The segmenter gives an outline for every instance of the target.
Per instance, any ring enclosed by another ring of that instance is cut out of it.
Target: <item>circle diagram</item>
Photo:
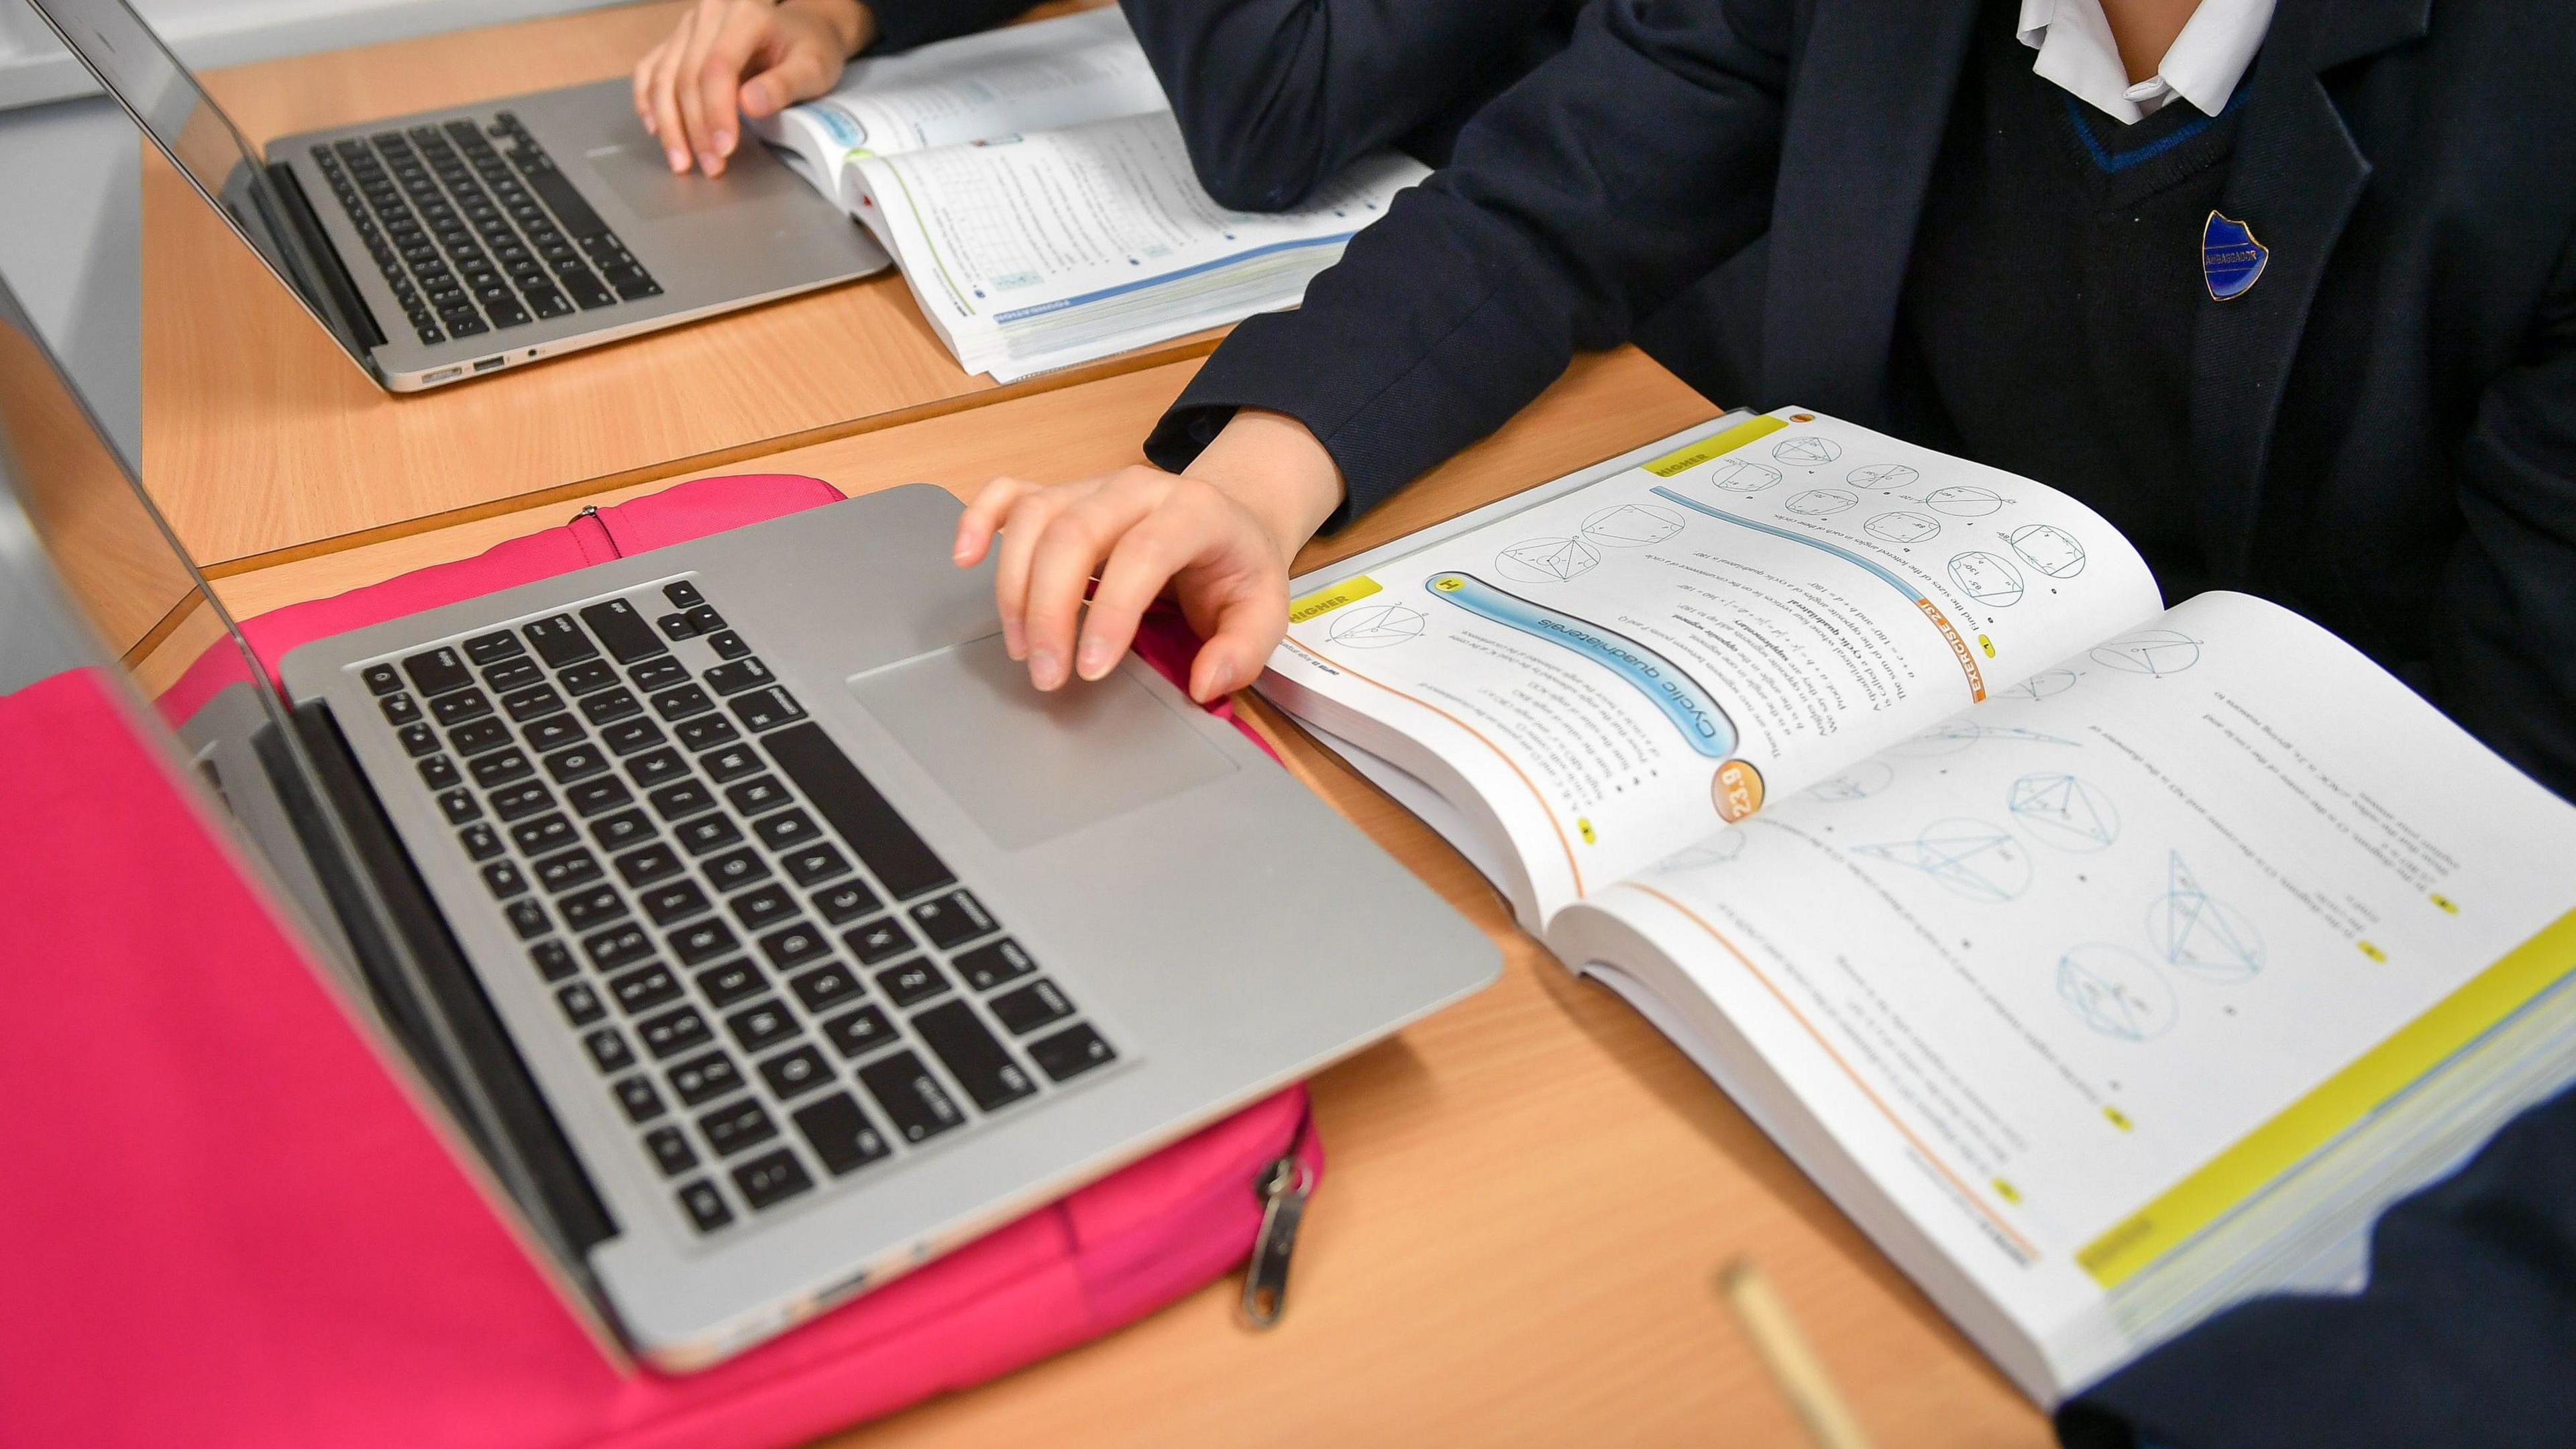
[[[2061,955],[2056,974],[2057,994],[2085,1025],[2105,1037],[2134,1042],[2154,1039],[2172,1026],[2179,1009],[2171,984],[2142,957],[2117,945],[2093,943],[2074,947]]]
[[[1924,497],[1923,502],[1941,513],[1962,517],[1975,517],[1991,514],[2002,507],[2005,500],[1991,489],[1976,485],[1954,485],[1935,490]]]
[[[1858,467],[1848,472],[1846,481],[1858,487],[1876,490],[1886,490],[1910,484],[1919,478],[1919,471],[1903,464],[1871,464]]]
[[[1778,470],[1741,458],[1728,457],[1719,459],[1711,465],[1703,480],[1723,491],[1748,494],[1763,491],[1779,483],[1783,476]]]
[[[2121,819],[2113,802],[2096,787],[2069,773],[2039,772],[2023,775],[2008,790],[2007,807],[2016,822],[2036,841],[2069,852],[2092,852],[2108,848],[2118,837]]]
[[[1854,846],[1857,854],[1921,872],[1956,894],[1993,905],[2016,899],[2030,885],[2034,868],[2028,852],[2007,830],[1972,818],[1949,818],[1927,827],[1914,840]]]
[[[1830,439],[1815,435],[1796,435],[1782,440],[1771,449],[1773,458],[1793,466],[1814,467],[1833,462],[1841,456],[1841,446]]]
[[[1952,558],[1948,566],[1949,576],[1964,594],[1982,604],[1995,608],[2007,607],[2018,602],[2024,594],[2023,579],[2010,563],[1997,555],[1980,551],[1963,553]]]
[[[2016,529],[2003,537],[2014,553],[2028,566],[2048,576],[2063,579],[2080,575],[2086,562],[2086,551],[2072,535],[2052,525],[2031,524]]]
[[[2056,695],[2074,686],[2080,676],[2074,671],[2063,667],[2044,670],[2001,692],[2014,697],[2036,701]]]
[[[1496,556],[1496,568],[1504,577],[1527,583],[1566,582],[1587,572],[1601,561],[1600,552],[1582,539],[1561,537],[1532,540],[1508,547]]]
[[[2104,666],[2129,672],[2157,676],[2179,673],[2199,662],[2202,642],[2176,631],[2165,629],[2146,629],[2123,635],[2091,650],[2090,658]]]
[[[1407,642],[1422,635],[1427,623],[1426,615],[1410,607],[1389,603],[1349,609],[1327,629],[1327,637],[1333,643],[1354,648],[1383,648]]]
[[[2147,935],[2168,964],[2194,977],[2211,982],[2231,983],[2248,979],[2260,971],[2267,956],[2262,936],[2250,918],[2232,905],[2208,894],[2177,851],[2169,852],[2169,890],[2150,903],[2146,921]]]
[[[1856,495],[1841,489],[1823,488],[1804,491],[1790,498],[1785,506],[1791,512],[1809,516],[1825,516],[1842,512],[1856,505],[1859,501]]]
[[[1580,531],[1585,538],[1600,544],[1616,547],[1639,547],[1659,543],[1682,531],[1683,521],[1678,514],[1658,506],[1622,503],[1597,511],[1583,521]]]
[[[1894,782],[1893,768],[1883,761],[1864,761],[1847,773],[1824,780],[1809,788],[1807,794],[1816,801],[1832,803],[1850,803],[1876,796]]]
[[[1924,542],[1938,535],[1941,529],[1940,521],[1920,513],[1897,511],[1872,516],[1863,526],[1864,532],[1888,542],[1903,544]]]

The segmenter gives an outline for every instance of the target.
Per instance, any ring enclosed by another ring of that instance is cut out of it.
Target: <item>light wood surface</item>
[[[1501,984],[1318,1076],[1313,1094],[1329,1165],[1297,1250],[1285,1322],[1267,1334],[1239,1327],[1229,1280],[1102,1341],[832,1441],[860,1445],[1804,1445],[1797,1418],[1715,1288],[1718,1268],[1748,1257],[1775,1283],[1868,1433],[1879,1445],[1993,1449],[2049,1443],[2046,1424],[1700,1072],[1615,997],[1570,975],[1513,925],[1506,907],[1463,858],[1257,701],[1247,702],[1297,773],[1494,937],[1508,958]],[[1137,441],[1198,364],[1181,363],[777,455],[736,470],[813,472],[854,493],[919,478],[967,491],[998,471],[1061,479],[1134,460]],[[1637,353],[1587,358],[1514,424],[1301,559],[1308,567],[1706,419],[1717,410]],[[554,505],[223,579],[228,602],[248,613],[370,582],[563,521],[571,509]]]
[[[160,157],[147,150],[143,176],[143,459],[146,482],[200,562],[263,561],[490,513],[533,497],[566,498],[785,446],[931,416],[991,397],[1033,394],[1208,350],[1213,333],[998,390],[988,376],[966,374],[934,336],[896,273],[426,393],[392,397],[365,377]],[[466,103],[625,73],[682,8],[659,2],[240,67],[205,76],[208,87],[254,143],[304,130]]]

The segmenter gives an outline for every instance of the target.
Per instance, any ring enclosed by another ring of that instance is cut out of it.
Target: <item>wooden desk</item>
[[[1033,394],[1207,351],[1214,333],[1005,388],[963,371],[932,333],[896,272],[424,395],[391,397],[364,377],[158,155],[147,151],[143,177],[143,462],[146,481],[195,557],[221,571],[574,496],[831,437],[922,419],[990,398]],[[253,142],[314,128],[464,103],[624,73],[672,24],[680,3],[652,3],[234,68],[204,79]]]
[[[1258,702],[1252,707],[1296,772],[1489,932],[1508,955],[1502,983],[1317,1077],[1314,1101],[1331,1165],[1300,1241],[1286,1321],[1265,1335],[1238,1326],[1231,1279],[1098,1343],[841,1438],[849,1446],[1028,1444],[1115,1445],[1804,1445],[1800,1430],[1713,1288],[1718,1267],[1748,1253],[1771,1274],[1879,1444],[1979,1449],[2048,1443],[2047,1425],[1689,1061],[1609,993],[1573,978],[1512,924],[1507,908],[1462,857]],[[920,478],[964,490],[1007,468],[1053,479],[1130,462],[1148,425],[1196,368],[1190,361],[759,459],[758,470],[814,472],[853,493]],[[1633,351],[1587,359],[1510,427],[1300,560],[1310,566],[1703,420],[1717,410]],[[354,586],[564,520],[559,505],[231,578],[220,585],[236,609],[252,612]]]

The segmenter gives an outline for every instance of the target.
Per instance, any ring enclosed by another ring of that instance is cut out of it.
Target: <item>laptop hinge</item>
[[[309,259],[332,306],[368,351],[382,347],[388,340],[309,202],[298,177],[288,163],[280,162],[267,164],[268,191],[276,196],[302,253]]]

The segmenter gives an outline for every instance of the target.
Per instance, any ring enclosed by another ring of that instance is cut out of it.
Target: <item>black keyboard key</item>
[[[595,657],[599,651],[570,614],[560,614],[525,625],[521,633],[550,668],[560,670]]]
[[[402,679],[395,666],[389,663],[379,663],[365,667],[361,672],[361,678],[372,695],[381,696],[399,691],[402,687]]]
[[[914,943],[898,922],[890,917],[870,922],[843,935],[843,942],[862,965],[875,965],[892,959],[912,949]]]
[[[636,1028],[639,1038],[657,1061],[705,1046],[713,1040],[713,1032],[695,1007],[683,1006],[638,1023]]]
[[[717,802],[709,788],[693,780],[683,780],[650,792],[647,798],[657,814],[667,821],[674,821],[715,808]]]
[[[634,301],[660,295],[662,290],[643,268],[631,265],[602,267],[602,275],[623,300]]]
[[[775,999],[734,1012],[726,1017],[727,1026],[736,1040],[746,1052],[756,1055],[795,1037],[798,1031],[795,1021],[780,1002]]]
[[[709,636],[708,642],[710,646],[721,658],[728,659],[740,658],[750,653],[750,646],[735,632],[729,630]]]
[[[729,892],[765,878],[770,872],[765,860],[756,850],[742,849],[714,857],[702,863],[701,871],[720,893]]]
[[[631,692],[622,687],[582,696],[579,701],[580,713],[595,726],[605,726],[620,720],[639,715],[643,712],[643,705]]]
[[[731,782],[764,769],[763,761],[748,746],[729,742],[725,747],[700,756],[699,765],[718,784]],[[682,727],[684,731],[700,723],[724,723],[715,716]]]
[[[557,677],[557,681],[564,690],[576,696],[584,696],[618,685],[620,678],[613,667],[603,660],[592,658],[563,670]]]
[[[718,1049],[676,1064],[668,1069],[669,1082],[673,1090],[686,1105],[697,1106],[742,1088],[744,1080],[737,1067],[725,1053]]]
[[[829,955],[828,940],[819,929],[801,921],[796,924],[772,932],[759,939],[762,952],[771,963],[780,970],[790,970]]]
[[[907,1008],[948,991],[949,984],[945,976],[929,960],[916,958],[879,972],[874,979],[879,989],[896,1008]]]
[[[604,1016],[608,1016],[608,1007],[600,1003],[600,994],[590,989],[590,982],[574,982],[554,988],[554,1005],[564,1010],[564,1020],[575,1026],[588,1026]]]
[[[559,981],[577,973],[578,969],[568,948],[559,940],[550,939],[539,943],[530,949],[531,962],[546,981]]]
[[[581,940],[583,951],[596,969],[604,973],[641,961],[651,954],[651,940],[640,927],[630,924],[603,931]]]
[[[730,696],[748,689],[775,683],[774,678],[758,658],[748,657],[711,668],[704,675],[705,683],[720,694]]]
[[[532,776],[535,768],[523,752],[514,747],[469,760],[468,771],[478,785],[488,790]]]
[[[577,838],[574,828],[568,818],[558,812],[511,827],[509,834],[523,855],[534,856],[548,853],[574,844]]]
[[[963,1114],[913,1051],[903,1050],[875,1061],[857,1070],[860,1081],[906,1141],[917,1144],[963,1123]]]
[[[542,682],[546,677],[543,669],[537,661],[523,653],[519,657],[507,660],[482,671],[486,688],[505,693],[517,691]]]
[[[693,751],[703,751],[718,745],[732,744],[742,737],[731,721],[717,714],[702,714],[676,725],[676,733],[681,742]]]
[[[585,819],[603,812],[630,804],[634,797],[623,781],[613,776],[605,776],[576,784],[565,791],[565,802]]]
[[[704,892],[693,882],[682,880],[644,892],[639,898],[645,912],[657,925],[665,926],[710,909],[710,903]]]
[[[517,936],[522,940],[532,940],[547,933],[551,927],[546,911],[532,898],[524,898],[510,902],[506,913]]]
[[[475,665],[487,667],[524,654],[525,648],[513,632],[503,629],[466,640],[462,648],[468,659]]]
[[[503,709],[513,721],[522,723],[560,712],[567,708],[562,695],[549,684],[540,682],[503,694],[499,700]]]
[[[482,814],[481,805],[471,791],[459,787],[440,793],[436,799],[446,820],[451,825],[460,825],[477,818]]]
[[[782,886],[771,884],[735,897],[728,903],[735,916],[747,930],[758,933],[794,916],[796,908],[794,899]]]
[[[1074,1008],[1052,982],[1042,979],[992,998],[988,1003],[996,1019],[1014,1035],[1024,1035],[1072,1015]]]
[[[801,809],[791,809],[759,819],[753,825],[754,832],[773,852],[786,852],[819,841],[822,832],[811,816]]]
[[[568,315],[575,309],[563,293],[551,286],[522,284],[526,286],[527,307],[536,318],[547,319]]]
[[[773,686],[735,697],[730,702],[730,708],[745,729],[758,733],[803,719],[805,715],[801,707],[783,688]]]
[[[882,1009],[868,1005],[857,1012],[822,1023],[824,1033],[845,1057],[855,1059],[890,1044],[898,1039],[890,1021]]]
[[[1077,1025],[1031,1044],[1027,1049],[1031,1057],[1052,1081],[1061,1082],[1088,1070],[1115,1060],[1115,1053],[1087,1023]]]
[[[801,1045],[793,1050],[767,1059],[759,1064],[759,1071],[775,1097],[788,1099],[831,1083],[834,1079],[832,1068],[818,1050],[810,1045]]]
[[[789,988],[809,1011],[818,1014],[834,1011],[863,994],[863,990],[854,974],[845,965],[835,962],[790,979]]]
[[[750,961],[739,958],[702,972],[696,979],[698,989],[712,1005],[721,1011],[761,993],[766,987],[766,978]]]
[[[380,712],[388,724],[399,727],[411,725],[422,717],[417,702],[407,693],[396,693],[382,698],[379,702]]]
[[[995,931],[998,927],[971,892],[961,890],[910,907],[910,916],[923,935],[944,951]]]
[[[1036,1093],[1036,1085],[963,1001],[951,1001],[911,1017],[912,1025],[971,1099],[984,1111],[991,1112]]]
[[[839,926],[875,911],[880,906],[877,897],[863,882],[849,881],[817,893],[811,899],[812,906],[830,925]]]
[[[958,951],[952,962],[975,990],[988,990],[1026,975],[1039,967],[1011,936],[1003,936],[988,946],[978,946],[972,951]]]
[[[434,791],[442,791],[455,788],[462,783],[462,778],[454,763],[444,755],[436,755],[419,762],[418,771],[424,785]]]
[[[729,1224],[733,1218],[732,1212],[712,1183],[701,1180],[686,1185],[678,1191],[677,1199],[698,1231],[710,1232]]]
[[[528,311],[516,301],[487,302],[486,310],[495,326],[505,328],[524,324],[532,320]]]
[[[696,1165],[698,1158],[679,1128],[667,1125],[646,1133],[644,1142],[658,1169],[666,1176],[673,1176]]]
[[[664,595],[674,608],[685,609],[704,603],[705,599],[697,586],[690,580],[679,580],[666,585],[663,590]]]
[[[686,760],[673,750],[662,747],[627,761],[626,770],[639,787],[649,790],[686,776],[688,772]]]
[[[649,693],[665,689],[688,680],[690,676],[687,667],[676,659],[667,656],[645,661],[629,671],[630,682],[639,690]]]
[[[426,722],[415,722],[401,728],[398,732],[398,738],[407,755],[417,758],[436,751],[439,747],[439,736]]]
[[[639,717],[601,728],[600,735],[602,743],[621,758],[662,743],[667,738],[659,724],[648,718]]]
[[[696,1122],[702,1135],[718,1156],[726,1156],[775,1137],[777,1128],[757,1099],[746,1097],[730,1102],[699,1117]]]
[[[495,812],[504,823],[518,821],[549,811],[556,802],[552,793],[542,782],[528,780],[493,791],[489,799]]]
[[[534,868],[539,885],[551,895],[589,884],[601,878],[602,869],[597,859],[589,850],[577,848],[535,862]]]
[[[827,843],[820,843],[785,854],[782,864],[790,876],[800,885],[812,885],[847,873],[850,868],[846,859],[837,848]]]
[[[781,1148],[744,1162],[732,1169],[732,1179],[745,1200],[756,1210],[764,1210],[811,1189],[815,1183],[791,1150]]]
[[[653,709],[666,721],[682,720],[694,715],[702,714],[715,707],[712,699],[698,685],[690,684],[652,696]]]
[[[480,874],[487,888],[496,899],[506,900],[524,893],[528,888],[526,879],[513,862],[504,859],[494,861],[482,867]]]
[[[448,742],[459,756],[475,756],[510,744],[511,737],[506,726],[498,719],[486,718],[463,725],[449,732]],[[423,725],[416,727],[426,731],[428,727]]]
[[[629,809],[602,818],[589,826],[593,837],[605,850],[615,852],[653,837],[654,829],[649,819],[642,811]]]
[[[656,841],[617,857],[615,863],[618,874],[630,887],[641,889],[679,874],[682,868],[681,858],[665,842]]]
[[[622,599],[614,599],[580,609],[580,615],[610,655],[622,665],[630,665],[655,655],[667,653],[667,647],[632,604]]]
[[[662,1115],[666,1109],[649,1078],[637,1076],[618,1080],[612,1088],[624,1113],[632,1123],[642,1124]]]
[[[546,756],[544,761],[548,774],[560,784],[570,784],[599,774],[611,768],[607,756],[594,745],[584,744],[560,750]]]
[[[441,647],[407,657],[402,662],[403,669],[417,691],[425,696],[435,696],[473,684],[473,675],[463,655],[453,647]]]
[[[497,832],[488,824],[474,823],[459,832],[459,844],[473,861],[487,860],[498,854],[505,848]]]
[[[761,739],[761,745],[876,877],[900,899],[955,884],[955,877],[931,849],[819,727],[809,722],[780,730]]]
[[[755,816],[793,803],[793,796],[775,776],[765,775],[742,781],[725,789],[725,797],[737,813],[747,816]]]
[[[837,1093],[797,1109],[790,1117],[825,1168],[835,1176],[844,1176],[890,1155],[890,1147],[849,1094]]]
[[[713,606],[702,603],[689,608],[684,612],[692,626],[702,635],[725,631],[728,627],[722,616]]]
[[[682,844],[694,857],[735,844],[742,839],[741,831],[730,818],[720,815],[708,815],[692,820],[678,827],[674,832]]]
[[[668,945],[686,966],[696,966],[734,951],[740,942],[731,929],[721,920],[712,918],[683,928],[669,936]]]
[[[571,235],[582,238],[614,234],[576,187],[552,164],[530,165],[525,155],[514,155],[513,159],[520,160],[526,173],[526,184],[545,204]]]
[[[541,754],[558,750],[575,744],[588,742],[586,733],[570,714],[559,713],[526,726],[523,735],[526,747]]]
[[[601,1073],[620,1072],[634,1065],[635,1057],[623,1037],[614,1026],[599,1026],[584,1034],[581,1041]]]
[[[626,916],[629,907],[613,887],[603,883],[577,889],[556,899],[556,907],[568,931],[582,932]]]
[[[675,612],[661,616],[656,622],[656,626],[665,638],[675,642],[694,637],[696,633],[684,614]]]

